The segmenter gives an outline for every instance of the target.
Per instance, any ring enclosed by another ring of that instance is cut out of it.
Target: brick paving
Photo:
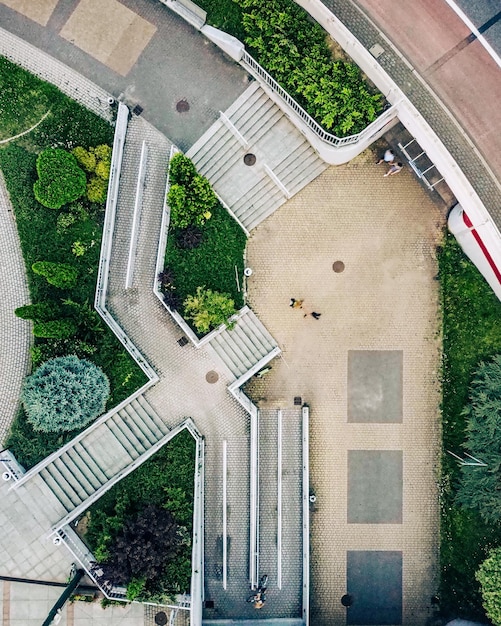
[[[0,449],[3,447],[12,422],[19,408],[19,398],[23,379],[29,371],[30,364],[31,324],[14,316],[14,309],[29,303],[29,296],[23,261],[13,211],[3,177],[0,172],[0,218],[2,225],[0,232],[2,291],[2,297],[0,303],[0,332],[2,383],[0,387]]]
[[[339,600],[346,591],[346,550],[401,550],[403,554],[403,624],[424,624],[431,613],[430,599],[436,589],[438,570],[438,499],[436,479],[439,468],[439,385],[440,345],[435,251],[444,223],[443,211],[416,181],[408,169],[389,179],[383,178],[383,166],[374,166],[375,155],[369,150],[348,165],[330,168],[251,233],[246,260],[254,272],[248,282],[250,304],[283,348],[283,358],[272,362],[273,369],[262,380],[255,380],[248,386],[263,407],[291,405],[295,395],[311,405],[310,426],[311,486],[317,497],[311,517],[312,556],[311,619],[315,626],[345,623],[345,612]],[[347,458],[349,450],[404,450],[403,524],[347,524]],[[347,423],[347,373],[349,350],[403,350],[403,423]],[[319,321],[303,316],[303,310],[289,308],[289,297],[305,298],[304,307],[323,313]],[[331,265],[339,259],[345,263],[344,273],[334,273]]]

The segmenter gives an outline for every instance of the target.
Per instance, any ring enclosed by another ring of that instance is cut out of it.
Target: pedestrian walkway
[[[24,265],[12,209],[3,178],[0,171],[0,218],[2,226],[0,233],[2,288],[2,296],[0,304],[0,334],[2,383],[0,387],[0,450],[4,446],[11,424],[19,409],[19,400],[23,379],[29,373],[30,361],[31,330],[25,322],[14,315],[14,309],[29,303],[29,296]]]
[[[130,109],[141,106],[141,115],[168,137],[184,152],[218,119],[220,110],[225,110],[248,86],[247,74],[183,20],[160,2],[148,0],[69,0],[46,0],[41,4],[48,8],[46,13],[35,21],[34,16],[26,17],[24,13],[32,10],[31,4],[20,0],[0,1],[0,23],[2,27],[62,62],[116,97],[121,96]],[[141,36],[130,28],[135,25],[140,28]]]
[[[317,498],[311,513],[311,623],[319,626],[345,623],[347,612],[340,600],[348,592],[359,597],[354,609],[363,608],[363,596],[386,598],[385,581],[394,581],[392,592],[398,595],[399,563],[403,573],[401,621],[376,623],[424,624],[431,613],[430,601],[438,580],[438,498],[436,479],[440,460],[438,375],[440,364],[437,270],[435,248],[440,241],[444,218],[443,206],[435,204],[407,167],[394,177],[383,178],[384,166],[375,166],[375,153],[367,151],[349,164],[330,168],[254,230],[248,245],[248,262],[254,271],[248,282],[250,304],[284,350],[282,359],[273,362],[271,371],[261,379],[253,379],[246,389],[262,408],[289,406],[296,395],[310,405],[310,487]],[[370,581],[356,579],[357,562],[371,567]],[[303,310],[289,308],[290,297],[304,299]],[[322,313],[318,322],[303,312],[312,310]],[[394,577],[382,575],[384,558]],[[376,564],[368,561],[374,550],[382,557]]]

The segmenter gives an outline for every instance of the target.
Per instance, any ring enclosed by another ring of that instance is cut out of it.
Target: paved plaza
[[[253,379],[245,389],[268,417],[281,408],[293,423],[295,396],[310,406],[310,486],[316,500],[311,509],[311,623],[317,626],[344,624],[423,624],[433,615],[430,602],[438,583],[438,521],[440,328],[436,255],[445,223],[446,208],[416,180],[409,168],[387,180],[370,149],[346,165],[329,168],[251,233],[246,262],[254,271],[247,284],[249,304],[278,342],[283,352],[263,379]],[[143,107],[142,118],[134,118],[124,170],[124,185],[133,193],[141,137],[147,136],[159,168],[148,172],[147,194],[163,194],[165,156],[172,141],[186,151],[248,86],[248,75],[159,2],[152,0],[0,0],[0,26],[48,53],[44,58],[31,49],[31,62],[49,66],[53,56],[131,106]],[[109,306],[161,377],[159,383],[148,391],[148,400],[171,427],[191,415],[207,440],[206,542],[208,597],[216,597],[225,616],[238,617],[242,583],[247,577],[249,456],[247,416],[226,392],[227,375],[221,368],[217,385],[206,384],[206,372],[218,368],[209,352],[177,345],[180,332],[151,293],[151,276],[160,214],[142,220],[135,283],[127,292],[124,285],[129,222],[119,222],[111,274]],[[16,410],[20,385],[29,368],[29,326],[11,315],[14,308],[27,302],[26,282],[8,199],[0,192],[5,275],[1,341],[4,377],[0,434],[2,439]],[[12,499],[12,513],[24,519],[18,529],[5,511],[0,525],[12,530],[12,542],[5,536],[0,575],[37,577],[64,582],[71,563],[70,555],[49,543],[42,527],[43,511],[27,511]],[[439,105],[423,96],[422,85],[391,50],[381,62],[395,79],[399,78],[442,134],[484,201],[495,203],[499,186],[483,172],[481,155],[469,155],[469,143]],[[0,582],[0,610],[4,626],[36,625],[60,593],[57,589],[4,582]],[[153,613],[138,606],[108,609],[77,603],[64,608],[62,626],[153,625]],[[230,590],[223,599],[217,562],[220,549],[222,439],[233,442],[230,452],[232,564]],[[333,0],[324,3],[336,10],[367,47],[380,39],[374,28],[350,3]],[[288,554],[293,590],[300,588],[295,557]],[[289,551],[297,549],[300,528],[295,526],[287,538]],[[290,309],[290,297],[304,299],[303,309]],[[175,106],[180,100],[189,103],[189,110],[181,113]],[[277,610],[292,602],[284,592]],[[274,516],[270,496],[266,521]],[[247,617],[255,617],[250,607],[243,607]],[[318,321],[309,315],[313,310],[322,314]],[[341,603],[348,594],[350,607]]]
[[[262,224],[251,234],[246,257],[254,272],[248,283],[250,304],[283,348],[283,359],[276,359],[265,378],[251,382],[251,393],[263,407],[286,405],[297,395],[311,406],[310,435],[311,486],[317,498],[311,517],[312,547],[312,624],[344,624],[346,610],[339,601],[347,591],[347,550],[384,550],[403,552],[403,581],[403,624],[423,624],[431,614],[430,600],[437,583],[438,530],[439,412],[440,393],[439,380],[440,354],[436,252],[444,222],[443,208],[419,185],[408,170],[386,180],[371,149],[347,165],[330,168]],[[304,310],[321,312],[319,321],[288,305],[291,297],[304,298]],[[356,405],[364,407],[359,422],[354,419],[353,410]],[[345,269],[338,274],[332,269],[335,261],[342,261]],[[397,373],[392,379],[383,374],[391,366]],[[375,354],[370,370],[366,370],[369,353]],[[350,369],[355,361],[359,367],[356,378]],[[371,459],[368,451],[378,451],[379,457]]]

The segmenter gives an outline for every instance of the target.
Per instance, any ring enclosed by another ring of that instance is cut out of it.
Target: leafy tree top
[[[186,316],[193,321],[197,332],[204,334],[224,323],[227,323],[229,317],[236,312],[234,301],[228,294],[222,293],[201,287],[198,287],[195,295],[188,296],[184,302]]]
[[[489,556],[481,565],[479,569],[476,573],[476,579],[480,584],[484,608],[488,617],[495,626],[501,626],[501,548],[496,548],[490,552]]]
[[[68,431],[83,427],[104,411],[110,389],[108,379],[101,369],[89,361],[72,356],[52,358],[39,367],[34,374],[26,379],[22,390],[21,399],[29,420],[35,430],[46,432],[55,432]]]
[[[36,166],[39,178],[34,184],[34,193],[37,200],[43,205],[49,208],[58,209],[62,206],[81,197],[86,192],[86,176],[84,171],[80,168],[74,155],[60,148],[49,148],[38,155]]]

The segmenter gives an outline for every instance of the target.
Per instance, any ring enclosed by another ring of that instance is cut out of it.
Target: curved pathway
[[[19,242],[13,211],[3,177],[0,172],[0,246],[1,251],[0,272],[2,279],[2,297],[0,301],[0,334],[2,383],[0,387],[0,448],[3,447],[12,422],[18,411],[21,386],[30,366],[30,358],[29,349],[32,341],[31,324],[14,316],[14,309],[30,302],[24,264]]]

